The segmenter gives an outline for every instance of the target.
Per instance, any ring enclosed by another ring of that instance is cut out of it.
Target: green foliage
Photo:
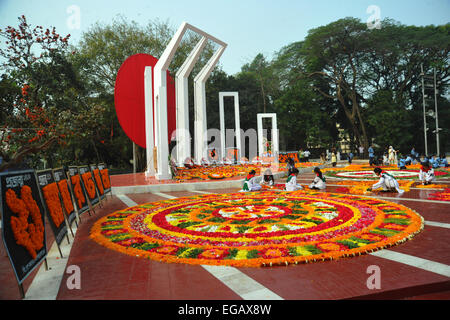
[[[230,76],[218,67],[211,74],[206,85],[208,128],[219,128],[219,91],[239,91],[241,129],[256,129],[256,113],[277,112],[281,150],[297,150],[301,148],[330,148],[339,140],[336,124],[349,135],[353,145],[366,145],[371,141],[384,148],[391,144],[406,154],[413,145],[421,153],[424,142],[420,66],[429,77],[435,67],[438,77],[438,102],[441,149],[448,152],[450,119],[448,85],[450,79],[449,56],[449,24],[441,26],[406,26],[389,19],[382,20],[382,29],[369,30],[366,24],[355,18],[345,18],[310,30],[304,40],[288,44],[275,53],[272,60],[259,53],[236,74]],[[115,112],[114,99],[114,85],[118,70],[127,57],[139,53],[148,53],[159,58],[176,30],[168,22],[152,21],[143,26],[119,16],[108,24],[95,23],[82,37],[80,43],[69,45],[70,35],[63,37],[58,34],[55,28],[31,27],[23,16],[19,18],[19,28],[9,27],[0,31],[0,37],[6,41],[0,52],[4,60],[0,86],[0,152],[6,161],[17,159],[27,162],[37,169],[42,167],[42,159],[46,160],[48,168],[64,165],[105,162],[116,171],[130,171],[133,145],[121,128]],[[200,38],[196,33],[187,31],[169,69],[173,76]],[[215,47],[209,42],[189,78],[190,88],[195,76],[213,54]],[[434,136],[431,132],[435,127],[434,117],[427,115],[429,149],[436,148]],[[190,129],[193,138],[194,118],[193,90],[189,90],[190,108]],[[145,168],[145,150],[137,147],[138,172]],[[233,112],[226,112],[226,128],[234,128],[234,116],[228,116]],[[426,99],[427,112],[434,110],[434,100]],[[231,99],[225,99],[226,111],[233,108]],[[33,128],[13,132],[14,128]]]

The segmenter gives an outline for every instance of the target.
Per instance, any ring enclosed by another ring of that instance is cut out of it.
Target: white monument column
[[[168,138],[167,107],[167,79],[166,74],[169,66],[187,28],[187,23],[183,22],[171,40],[159,59],[154,68],[154,103],[155,129],[155,143],[157,150],[157,171],[155,176],[158,180],[171,179],[171,174],[169,168],[168,155],[169,157]]]
[[[195,144],[194,145],[195,159],[197,163],[201,163],[201,159],[207,156],[207,129],[206,106],[206,93],[205,84],[213,69],[216,65],[227,45],[223,44],[212,56],[204,67],[194,79],[194,108],[195,112],[194,129]]]
[[[144,86],[145,108],[145,122],[146,144],[146,156],[147,164],[145,174],[147,176],[155,176],[155,171],[153,159],[154,138],[153,125],[153,104],[152,91],[153,93],[152,84],[152,67],[146,66],[144,73]]]
[[[189,109],[188,86],[188,78],[194,66],[207,43],[207,37],[202,37],[178,71],[176,75],[175,83],[176,91],[176,136],[177,143],[176,147],[177,153],[177,161],[179,166],[182,166],[186,158],[191,156],[191,145],[189,127]]]
[[[183,22],[176,32],[154,67],[153,77],[154,91],[153,102],[153,125],[154,145],[157,151],[157,160],[155,173],[155,177],[160,180],[171,178],[171,173],[169,169],[169,149],[168,134],[167,111],[167,71],[170,64],[186,30],[189,29],[203,36],[202,40],[196,46],[182,66],[181,70],[177,75],[176,83],[177,113],[177,125],[181,126],[181,135],[187,131],[189,131],[187,78],[205,45],[207,40],[213,41],[222,46],[214,55],[196,78],[200,86],[196,90],[194,94],[202,107],[196,111],[196,119],[198,118],[206,130],[205,82],[226,46],[226,44],[197,28],[185,22]],[[185,143],[187,139],[177,135],[178,142],[185,141],[181,143],[181,154],[190,152],[190,141]],[[148,150],[147,155],[147,162],[153,157],[153,150]],[[146,125],[150,123],[150,116],[146,114]],[[150,129],[146,129],[146,135],[149,135]],[[150,103],[146,101],[146,108]],[[148,93],[145,99],[149,99]],[[151,166],[150,169],[148,175],[151,171]]]
[[[279,144],[279,138],[277,124],[277,118],[276,113],[258,113],[257,116],[257,123],[258,145],[258,155],[261,159],[263,153],[264,147],[263,143],[264,138],[263,133],[263,127],[262,118],[272,118],[272,130],[271,134],[272,144],[272,153],[275,157],[275,161],[278,162]]]
[[[235,128],[236,144],[236,148],[238,149],[237,162],[240,163],[241,153],[242,155],[241,144],[240,115],[239,117],[240,112],[239,107],[239,97],[238,92],[219,92],[219,106],[220,126],[221,148],[221,154],[222,158],[225,157],[226,144],[225,137],[225,133],[226,127],[225,129],[224,102],[224,97],[233,97],[234,99]]]

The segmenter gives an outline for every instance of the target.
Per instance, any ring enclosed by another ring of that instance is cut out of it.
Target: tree
[[[366,48],[367,26],[354,18],[345,18],[337,21],[325,26],[310,30],[304,44],[303,48],[305,55],[306,72],[312,77],[318,77],[320,81],[327,81],[329,90],[325,91],[315,85],[316,90],[326,97],[330,99],[338,101],[348,120],[354,135],[358,142],[367,150],[369,143],[365,121],[362,116],[361,107],[361,103],[365,101],[361,91],[360,82],[361,75],[359,67],[360,61]]]
[[[65,109],[60,108],[67,85],[73,82],[73,70],[67,60],[67,52],[69,35],[62,37],[56,31],[54,27],[45,29],[41,26],[31,27],[23,14],[19,19],[19,25],[17,29],[9,25],[5,30],[0,29],[0,36],[5,39],[6,49],[0,49],[0,56],[6,60],[1,64],[5,71],[2,77],[2,89],[6,95],[2,95],[2,105],[7,106],[2,110],[1,117],[4,122],[0,139],[0,154],[4,160],[0,167],[0,171],[16,166],[23,161],[27,156],[36,154],[46,149],[56,142],[63,143],[68,128],[65,123],[69,116]]]

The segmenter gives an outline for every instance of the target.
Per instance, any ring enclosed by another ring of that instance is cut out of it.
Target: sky
[[[221,68],[229,74],[236,74],[245,63],[250,63],[258,53],[262,53],[270,60],[274,53],[290,43],[303,40],[310,29],[318,27],[346,17],[357,17],[363,22],[373,24],[374,17],[393,19],[407,25],[442,25],[450,22],[450,0],[165,0],[120,0],[0,0],[0,28],[18,25],[17,17],[24,14],[32,26],[41,25],[45,27],[55,26],[58,33],[62,35],[71,34],[71,44],[76,44],[80,39],[82,34],[97,22],[108,24],[119,14],[129,20],[133,20],[144,26],[151,20],[168,21],[175,31],[182,22],[187,22],[228,44],[220,60]]]

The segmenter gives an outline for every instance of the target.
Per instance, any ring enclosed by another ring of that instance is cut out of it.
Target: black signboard
[[[95,164],[91,164],[90,167],[97,190],[99,195],[102,200],[104,199],[106,195],[104,189],[101,177],[100,171]]]
[[[70,184],[66,176],[66,174],[63,168],[57,168],[53,170],[53,174],[55,181],[58,185],[62,201],[66,212],[69,225],[71,225],[74,220],[76,221],[76,212],[74,204],[72,192],[70,188],[69,189]]]
[[[0,206],[2,226],[2,237],[11,263],[20,287],[22,283],[31,272],[45,259],[47,254],[44,213],[44,208],[34,170],[29,169],[27,170],[6,172],[0,173]]]
[[[66,217],[63,208],[59,190],[54,178],[52,170],[48,168],[48,170],[37,171],[36,174],[37,179],[41,192],[49,223],[54,234],[56,243],[60,245],[65,235],[67,235],[68,229],[67,231]]]
[[[100,163],[99,165],[98,163],[98,168],[100,171],[100,172],[102,179],[103,186],[105,194],[110,193],[111,191],[111,186],[109,174],[106,164],[102,163]]]
[[[95,184],[93,175],[91,171],[90,170],[89,166],[85,165],[86,166],[80,166],[78,167],[82,182],[84,185],[86,193],[88,196],[89,200],[91,203],[91,205],[96,205],[99,201],[98,193]]]
[[[79,215],[89,210],[89,202],[88,204],[85,188],[77,167],[75,166],[68,166],[69,179],[71,183],[72,189],[75,202]]]

